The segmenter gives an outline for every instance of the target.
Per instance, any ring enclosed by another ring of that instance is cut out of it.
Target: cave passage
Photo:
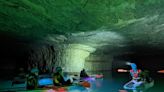
[[[164,5],[163,7],[164,0],[1,0],[0,3],[0,91],[31,92],[37,91],[38,92],[163,92],[164,78],[164,10]],[[131,80],[137,80],[136,84],[131,82],[129,87],[138,89],[127,89],[124,85]],[[82,70],[86,70],[85,75],[90,77],[85,80],[79,76]],[[136,73],[134,68],[132,70],[132,63],[137,65]],[[142,88],[135,87],[138,84]],[[135,74],[140,77],[135,78]],[[137,72],[141,69],[141,73]],[[71,81],[72,85],[68,85]],[[69,82],[65,80],[70,79]],[[142,82],[142,84],[138,83]]]

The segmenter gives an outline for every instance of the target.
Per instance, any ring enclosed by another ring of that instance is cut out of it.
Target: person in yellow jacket
[[[62,68],[61,67],[57,67],[56,69],[56,73],[54,73],[53,78],[53,83],[55,86],[59,86],[68,85],[72,84],[70,80],[65,81],[63,75]]]

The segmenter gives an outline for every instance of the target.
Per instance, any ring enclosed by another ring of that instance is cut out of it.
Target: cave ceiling
[[[163,38],[164,34],[164,5],[163,7],[164,0],[0,0],[0,29],[1,33],[5,33],[17,36],[19,40],[20,39],[24,38],[33,40],[46,38],[57,43],[80,43],[88,45],[95,47],[102,46],[106,46],[122,48],[130,45],[134,47],[138,46],[142,47],[147,46],[150,48],[155,48],[153,47],[159,48],[164,46]]]

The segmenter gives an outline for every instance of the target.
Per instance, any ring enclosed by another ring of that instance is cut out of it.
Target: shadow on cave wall
[[[2,77],[15,75],[18,69],[17,68],[21,67],[25,67],[25,62],[27,59],[27,53],[26,53],[28,50],[29,49],[27,44],[29,43],[26,39],[22,39],[21,37],[21,39],[17,36],[13,34],[5,33],[4,32],[2,33],[1,31],[0,36],[0,72],[1,70],[0,76],[2,76]]]
[[[33,44],[33,41],[32,40],[28,40],[22,37],[18,36],[14,34],[2,32],[0,34],[0,74],[1,78],[4,77],[6,78],[6,76],[10,78],[11,77],[15,75],[19,72],[19,68],[24,68],[26,72],[27,67],[26,62],[27,62],[29,53],[28,53],[31,48],[30,44]]]
[[[27,39],[24,38],[13,34],[5,33],[0,33],[0,43],[1,41],[0,48],[0,71],[1,69],[0,76],[4,77],[8,76],[12,77],[11,78],[19,73],[19,69],[22,68],[24,68],[24,71],[27,72],[28,72],[28,69],[31,69],[34,63],[38,67],[44,63],[50,68],[54,65],[53,63],[55,60],[56,59],[55,56],[56,53],[55,52],[54,46],[48,44],[40,43],[39,42]]]

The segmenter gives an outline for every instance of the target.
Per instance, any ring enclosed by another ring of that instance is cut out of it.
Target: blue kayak
[[[143,90],[141,91],[146,90],[154,86],[154,81],[153,80],[150,82],[149,83],[144,81],[140,81],[139,79],[134,79],[130,81],[123,86],[124,89],[129,90],[134,90],[139,91]]]

